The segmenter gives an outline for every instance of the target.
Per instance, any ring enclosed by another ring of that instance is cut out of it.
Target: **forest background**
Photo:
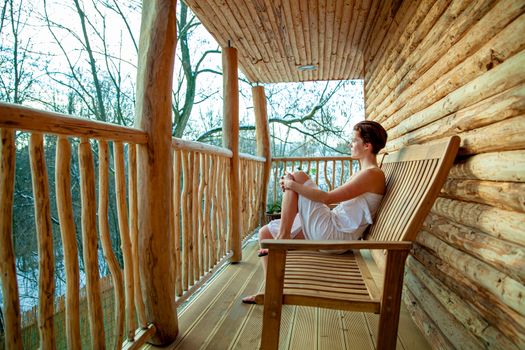
[[[134,0],[0,0],[0,101],[133,127],[134,121],[136,68],[141,14],[141,2]],[[339,81],[277,84],[264,84],[267,100],[271,137],[272,156],[322,156],[334,154],[347,154],[352,124],[364,118],[363,81]],[[178,38],[173,87],[173,136],[218,145],[222,144],[222,80],[220,47],[183,2],[179,0],[177,14]],[[22,309],[28,310],[37,304],[38,262],[27,133],[16,133],[17,152],[14,215],[13,221],[16,261]],[[251,92],[252,83],[247,81],[240,71],[241,152],[255,154],[255,132]],[[51,208],[54,238],[56,295],[64,294],[65,276],[56,205]],[[110,183],[110,224],[112,244],[119,260],[122,264],[114,190],[114,183]],[[77,231],[80,227],[80,205],[78,161],[72,160],[72,191]],[[54,189],[54,163],[55,137],[46,137],[46,157],[50,189]],[[100,251],[102,275],[109,273]],[[0,296],[0,333],[2,330],[2,305]],[[81,244],[79,246],[80,267],[83,272]],[[51,203],[55,203],[54,191],[50,191]],[[80,231],[76,236],[80,243]]]

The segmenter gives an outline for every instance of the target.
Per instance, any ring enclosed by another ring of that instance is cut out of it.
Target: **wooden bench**
[[[422,223],[435,201],[452,165],[459,147],[459,137],[455,136],[444,141],[426,145],[418,145],[406,147],[384,158],[382,167],[385,173],[387,189],[375,219],[364,240],[354,241],[263,240],[262,248],[269,248],[265,293],[256,297],[257,303],[264,303],[263,325],[261,341],[261,349],[277,349],[279,342],[279,334],[282,304],[301,305],[380,314],[377,349],[395,349],[396,343],[405,261]],[[383,289],[378,287],[371,276],[360,253],[361,248],[371,250],[373,257],[384,274]],[[322,249],[346,249],[351,251],[341,255],[322,253]]]

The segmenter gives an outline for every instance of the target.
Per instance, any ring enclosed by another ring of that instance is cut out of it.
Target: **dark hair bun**
[[[370,143],[372,146],[372,153],[376,154],[385,147],[387,140],[388,135],[385,129],[378,122],[372,121],[363,121],[358,123],[354,126],[354,130],[359,132],[360,137],[362,138],[365,143]]]

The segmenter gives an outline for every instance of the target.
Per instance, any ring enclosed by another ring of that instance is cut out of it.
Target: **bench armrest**
[[[283,239],[267,239],[261,241],[261,248],[264,248],[272,250],[309,250],[338,250],[343,249],[347,250],[354,249],[375,249],[398,250],[410,250],[412,246],[412,242],[408,241],[356,241],[334,240],[305,240]]]

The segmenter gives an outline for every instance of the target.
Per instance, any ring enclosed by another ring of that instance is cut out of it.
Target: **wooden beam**
[[[133,128],[81,118],[79,118],[64,114],[44,111],[22,106],[0,102],[0,127],[11,128],[22,131],[69,136],[93,138],[104,140],[117,140],[126,142],[147,143],[147,135],[143,132]]]
[[[178,324],[175,300],[175,275],[173,255],[174,244],[169,244],[172,240],[170,214],[172,195],[171,110],[173,69],[177,37],[176,32],[176,1],[168,0],[143,0],[137,82],[136,127],[146,132],[148,136],[148,143],[138,147],[137,161],[138,169],[138,209],[140,274],[141,284],[146,310],[146,322],[152,322],[156,328],[156,332],[151,342],[157,345],[166,345],[172,342],[178,334]]]
[[[224,110],[223,133],[223,146],[231,150],[233,154],[231,159],[230,176],[230,219],[231,235],[230,240],[233,253],[231,260],[233,262],[238,262],[242,259],[240,211],[241,212],[240,204],[241,192],[240,194],[239,157],[239,94],[238,81],[237,58],[237,49],[229,47],[223,49],[223,76]]]
[[[269,126],[267,115],[267,109],[265,92],[263,86],[257,86],[252,88],[252,93],[255,115],[256,133],[257,155],[258,156],[266,158],[263,173],[262,180],[261,202],[260,214],[262,220],[266,207],[267,189],[271,168],[272,159],[271,158],[270,139]]]

